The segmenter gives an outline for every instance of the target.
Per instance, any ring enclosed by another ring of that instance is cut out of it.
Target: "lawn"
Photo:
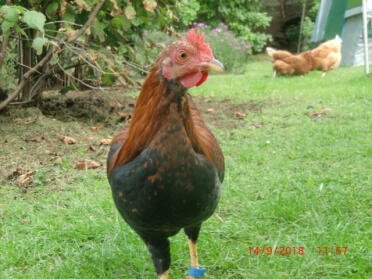
[[[207,279],[287,278],[372,278],[371,258],[372,144],[372,80],[364,77],[362,68],[339,68],[321,79],[321,73],[313,72],[304,77],[271,79],[271,65],[267,62],[252,62],[247,65],[247,73],[240,75],[212,75],[204,85],[190,91],[192,95],[221,101],[208,113],[218,115],[229,98],[240,104],[253,104],[257,109],[241,111],[246,116],[234,120],[235,126],[211,125],[225,153],[226,172],[221,201],[215,215],[204,223],[199,241],[200,263],[207,267]],[[32,187],[25,191],[11,182],[0,185],[0,278],[105,278],[146,279],[155,277],[150,257],[143,243],[119,216],[113,204],[104,169],[92,170],[76,170],[71,162],[72,158],[85,156],[84,149],[75,148],[73,153],[64,155],[58,164],[37,169]],[[189,261],[186,237],[181,233],[171,239],[172,258],[171,279],[184,278]],[[78,132],[85,124],[64,122],[43,117],[43,121],[37,121],[29,126],[32,131],[54,129]],[[7,141],[20,136],[14,127],[1,124],[0,131]],[[101,133],[111,136],[119,130],[119,126],[113,129],[104,128]],[[267,255],[269,248],[262,253],[262,247],[276,247],[276,255]],[[24,165],[32,164],[32,160],[24,149]],[[311,117],[309,113],[329,109],[327,113]],[[282,255],[280,247],[291,247]],[[1,153],[8,154],[4,147]],[[32,144],[37,148],[38,142]]]

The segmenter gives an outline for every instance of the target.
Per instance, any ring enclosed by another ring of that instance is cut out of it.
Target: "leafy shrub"
[[[180,18],[178,1],[168,0],[159,1],[155,0],[132,1],[120,0],[110,0],[104,2],[90,27],[73,43],[67,42],[58,52],[54,52],[53,57],[43,69],[43,74],[35,73],[29,82],[40,86],[29,87],[31,92],[22,91],[21,97],[22,101],[29,101],[47,87],[64,87],[63,92],[76,86],[80,83],[88,87],[103,85],[108,86],[116,82],[129,87],[139,83],[138,72],[143,73],[143,68],[153,61],[151,44],[145,43],[142,37],[144,30],[161,30],[173,32],[177,24],[172,24]],[[34,0],[30,1],[14,0],[12,1],[0,1],[0,41],[9,37],[9,42],[2,70],[0,70],[1,88],[6,89],[13,87],[18,84],[21,77],[21,72],[15,73],[9,57],[22,49],[26,53],[30,53],[31,59],[26,60],[28,56],[17,55],[21,61],[16,65],[17,71],[22,63],[27,68],[31,68],[45,57],[47,51],[78,30],[88,19],[94,8],[101,0],[81,0],[77,1],[57,0]],[[23,46],[16,49],[9,47],[18,44]],[[194,16],[191,12],[189,19]]]
[[[183,24],[183,26],[188,26],[198,17],[198,13],[200,9],[200,5],[198,0],[184,0],[179,2],[179,13],[181,24]]]
[[[220,22],[225,22],[232,31],[243,41],[248,42],[251,44],[253,51],[260,52],[266,44],[271,38],[271,36],[261,31],[265,28],[269,26],[271,18],[265,12],[261,12],[266,1],[254,0],[232,0],[228,1],[224,0],[199,0],[200,9],[198,13],[198,20],[202,21],[210,25],[215,26]]]
[[[160,52],[168,45],[177,39],[178,38],[176,38],[165,33],[160,31],[151,31],[145,30],[143,36],[144,43],[142,44],[147,47],[139,48],[138,45],[136,50],[143,53],[143,55],[146,55],[148,60],[148,65],[146,66],[151,66],[151,65],[155,60]]]

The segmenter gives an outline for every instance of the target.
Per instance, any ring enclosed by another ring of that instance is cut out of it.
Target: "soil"
[[[40,108],[44,115],[55,118],[62,121],[69,121],[73,120],[94,123],[100,123],[105,125],[114,126],[121,122],[129,120],[135,105],[136,97],[123,93],[123,90],[119,89],[103,93],[98,91],[71,91],[63,96],[55,91],[45,92],[43,98],[42,106]],[[218,100],[202,97],[193,97],[193,100],[200,111],[203,113],[205,120],[211,128],[237,128],[239,124],[239,119],[244,117],[244,115],[239,116],[239,113],[245,114],[245,111],[260,112],[264,104],[260,102],[252,102],[237,104],[231,99]]]
[[[2,162],[0,170],[0,187],[10,185],[18,187],[25,193],[41,185],[58,188],[62,183],[67,184],[72,183],[81,176],[81,169],[94,168],[99,177],[105,176],[105,161],[109,147],[108,142],[116,134],[129,122],[137,98],[119,88],[102,91],[73,91],[63,95],[55,91],[45,92],[39,108],[31,107],[27,108],[11,107],[0,115],[0,162]],[[258,127],[262,124],[252,123],[248,124],[244,119],[249,112],[259,113],[263,107],[263,103],[253,101],[239,104],[230,99],[218,100],[207,98],[193,97],[194,102],[202,113],[207,124],[212,129],[229,129],[241,128],[243,124]]]

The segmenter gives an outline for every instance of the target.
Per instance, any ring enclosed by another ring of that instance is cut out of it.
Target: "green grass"
[[[207,96],[219,99],[234,99],[241,103],[254,101],[264,103],[261,113],[246,111],[247,118],[240,120],[240,129],[220,129],[214,130],[224,150],[227,168],[222,197],[217,213],[204,223],[199,243],[200,262],[207,267],[207,279],[284,278],[371,278],[371,247],[372,123],[372,79],[365,78],[361,68],[342,68],[331,72],[323,80],[317,71],[303,77],[271,79],[271,66],[268,62],[250,63],[245,75],[214,75],[202,86],[191,90],[192,95]],[[48,187],[37,187],[25,194],[15,187],[0,186],[0,278],[145,278],[154,278],[154,271],[146,247],[120,218],[113,205],[108,184],[103,172],[89,171],[76,173],[75,169],[59,167],[58,172],[70,173],[76,178]],[[184,278],[189,262],[187,244],[184,235],[180,234],[172,238],[172,261],[171,278]],[[305,255],[250,255],[247,247],[305,247]],[[345,255],[318,255],[317,246],[334,247],[349,247]],[[330,108],[330,113],[314,119],[308,117],[307,112]],[[258,129],[251,123],[262,123]]]

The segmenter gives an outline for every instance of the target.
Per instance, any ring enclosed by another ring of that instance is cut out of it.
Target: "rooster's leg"
[[[165,272],[157,277],[159,279],[168,279],[169,273],[167,270],[166,272]]]
[[[145,242],[151,254],[154,267],[155,267],[157,274],[157,279],[167,279],[169,274],[168,269],[169,271],[170,263],[170,253],[169,240],[166,238],[155,238],[157,239],[142,237]]]
[[[273,70],[272,77],[275,78],[277,73],[276,70]]]
[[[327,72],[323,72],[322,74],[322,78],[324,78],[326,76]]]
[[[191,267],[195,269],[200,269],[199,261],[198,260],[197,245],[197,241],[199,234],[200,229],[200,225],[197,226],[188,228],[185,228],[185,234],[186,234],[188,238],[188,242],[190,255]],[[186,278],[191,279],[197,278],[195,277],[190,275]]]
[[[197,250],[197,246],[196,242],[195,242],[190,239],[188,239],[188,241],[190,256],[191,266],[197,268],[199,267],[198,258]]]

